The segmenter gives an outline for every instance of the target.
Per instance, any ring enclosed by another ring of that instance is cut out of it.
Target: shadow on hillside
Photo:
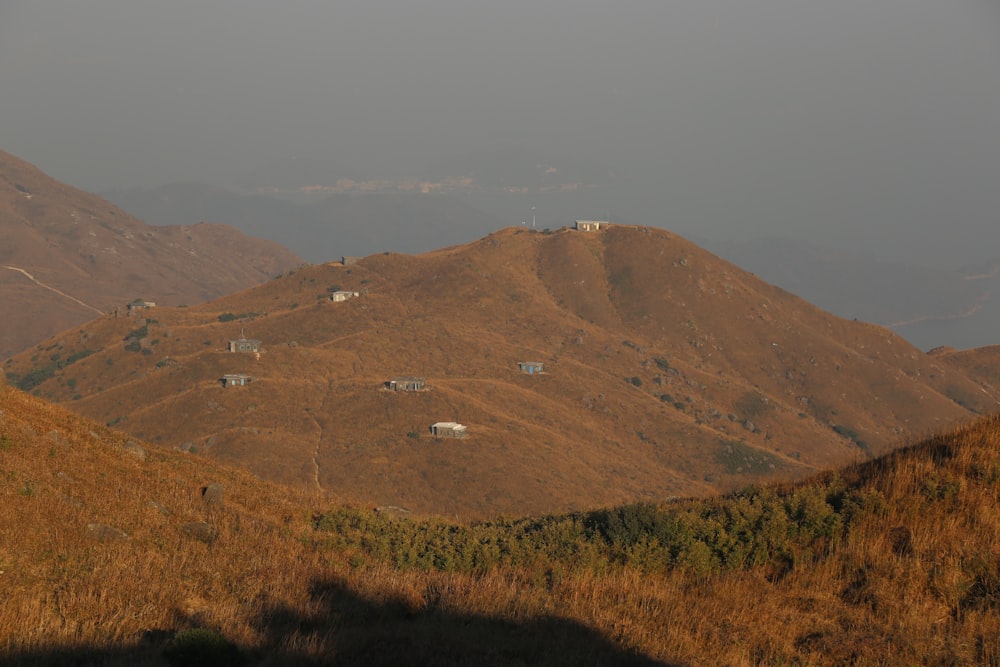
[[[206,655],[204,661],[190,659],[178,664],[285,665],[443,666],[475,665],[480,666],[537,665],[575,666],[582,665],[619,665],[641,667],[676,667],[680,663],[665,663],[622,649],[592,629],[574,621],[548,616],[517,622],[487,616],[464,614],[442,608],[430,592],[417,604],[398,598],[376,601],[366,599],[347,589],[340,581],[316,583],[312,590],[313,612],[306,615],[283,606],[267,608],[255,622],[264,639],[261,648],[243,648],[221,660],[218,655]],[[137,645],[116,650],[65,647],[43,652],[9,655],[3,658],[4,665],[170,665],[164,656],[173,632],[152,631]],[[193,627],[191,619],[180,618],[179,627]]]

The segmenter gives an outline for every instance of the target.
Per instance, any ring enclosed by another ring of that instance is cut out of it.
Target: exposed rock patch
[[[222,505],[224,497],[224,488],[221,484],[213,483],[201,488],[201,492],[202,498],[206,504],[213,505]]]
[[[136,442],[132,440],[128,440],[124,446],[125,451],[135,457],[140,461],[145,461],[147,457],[146,449]]]
[[[91,523],[87,525],[86,531],[89,537],[103,543],[109,543],[127,539],[128,535],[123,531],[107,524]]]

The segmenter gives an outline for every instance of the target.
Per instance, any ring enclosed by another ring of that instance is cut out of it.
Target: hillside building
[[[220,380],[220,382],[223,387],[237,386],[244,386],[250,383],[252,379],[248,374],[225,374]]]
[[[419,391],[425,389],[426,385],[423,377],[398,377],[392,379],[385,383],[386,388],[393,391],[400,391],[404,392]]]
[[[579,231],[598,231],[602,229],[605,229],[611,224],[606,221],[582,220],[577,220],[575,223],[575,229]]]
[[[542,373],[544,370],[544,362],[538,362],[530,361],[528,362],[518,362],[519,369],[522,373],[531,374]]]
[[[238,339],[230,339],[228,346],[228,352],[253,353],[260,353],[261,341],[254,339],[247,339],[242,337]]]
[[[331,293],[329,297],[331,301],[336,302],[340,302],[345,301],[349,299],[354,298],[359,296],[359,292],[351,291],[338,290]]]
[[[146,301],[141,299],[137,299],[127,304],[127,310],[130,312],[134,310],[147,310],[155,307],[157,303],[150,301]]]
[[[363,258],[360,256],[342,256],[341,262],[343,266],[348,266],[354,264]]]
[[[433,436],[438,437],[464,438],[467,434],[467,426],[454,422],[439,422],[430,426],[430,431]]]

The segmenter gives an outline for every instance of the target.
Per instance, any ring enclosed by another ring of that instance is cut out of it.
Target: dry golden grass
[[[883,328],[835,318],[662,230],[621,226],[594,235],[563,230],[547,234],[518,229],[501,230],[473,243],[420,255],[376,254],[348,267],[333,264],[301,268],[253,289],[190,308],[158,308],[142,317],[100,319],[5,362],[4,369],[17,381],[52,373],[31,391],[144,439],[247,468],[262,477],[310,491],[328,489],[371,505],[398,505],[419,512],[474,519],[509,514],[562,512],[671,496],[708,495],[762,481],[791,480],[885,452],[907,441],[997,408],[989,363],[973,376],[940,355],[925,355]],[[406,396],[379,391],[384,381],[399,375],[424,375],[431,390]],[[452,420],[468,424],[470,437],[459,443],[429,438],[429,424]],[[226,342],[241,332],[264,341],[262,358],[224,353]],[[255,380],[247,386],[222,390],[217,379],[231,372],[249,373]],[[516,361],[543,360],[548,373],[531,377],[518,373]],[[327,300],[334,287],[363,293],[341,304]]]
[[[889,455],[806,483],[856,491],[868,504],[826,549],[782,572],[765,566],[697,575],[679,568],[652,572],[617,566],[591,568],[542,563],[537,567],[499,567],[477,574],[397,569],[373,559],[363,564],[348,552],[332,548],[314,528],[314,513],[337,504],[330,496],[293,491],[193,457],[143,443],[11,389],[0,389],[0,586],[0,658],[7,664],[165,664],[164,651],[177,631],[209,627],[237,647],[242,660],[251,664],[550,664],[793,665],[1000,664],[1000,418],[989,418]],[[216,534],[208,544],[185,533],[184,524],[206,522]],[[121,539],[95,537],[88,524],[106,524],[127,534]],[[222,503],[208,503],[201,489],[215,483],[225,487]]]

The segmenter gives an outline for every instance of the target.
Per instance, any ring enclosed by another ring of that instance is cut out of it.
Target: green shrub
[[[849,427],[842,425],[833,425],[833,430],[840,435],[854,441],[857,441],[860,435],[854,430]]]
[[[125,341],[136,340],[136,341],[140,340],[148,335],[148,325],[143,325],[143,326],[129,332],[124,338]]]
[[[43,367],[31,370],[22,377],[18,378],[14,384],[23,391],[27,392],[54,376],[57,369],[57,365],[53,363]]]
[[[651,571],[679,568],[700,577],[720,571],[765,567],[772,573],[786,572],[800,560],[820,559],[842,536],[856,516],[876,514],[883,499],[854,492],[835,481],[827,485],[807,486],[783,493],[768,488],[748,487],[728,497],[663,504],[640,503],[582,513],[517,519],[498,518],[463,526],[434,519],[415,520],[411,517],[343,507],[314,515],[312,523],[323,548],[351,552],[358,562],[385,562],[402,569],[482,573],[499,566],[531,569],[536,572],[563,573],[585,570],[599,573],[620,565]],[[924,492],[936,499],[956,496],[952,479],[936,479]],[[733,454],[749,454],[735,447]]]

